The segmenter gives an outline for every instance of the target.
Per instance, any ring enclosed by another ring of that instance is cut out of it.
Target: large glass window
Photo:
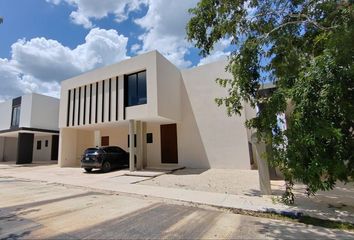
[[[14,106],[12,109],[12,118],[11,127],[17,127],[19,126],[20,118],[20,113],[21,107],[19,104],[18,106]]]
[[[132,74],[126,76],[126,80],[125,82],[126,86],[125,91],[126,102],[126,106],[132,106],[136,105],[145,104],[147,103],[146,76],[146,71],[136,73]]]

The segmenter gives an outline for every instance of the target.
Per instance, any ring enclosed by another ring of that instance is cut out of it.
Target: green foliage
[[[228,96],[215,100],[218,105],[225,105],[229,115],[241,113],[243,100],[254,107],[261,105],[262,109],[255,118],[246,121],[246,126],[257,129],[258,137],[272,147],[266,156],[272,165],[280,167],[289,185],[288,195],[291,201],[291,188],[293,181],[301,181],[307,185],[308,194],[312,194],[319,190],[328,190],[333,188],[337,180],[345,182],[354,179],[354,123],[354,13],[352,0],[327,0],[321,1],[299,0],[201,0],[196,7],[190,10],[192,17],[187,26],[188,39],[201,49],[201,55],[206,56],[212,51],[215,43],[224,38],[231,38],[234,50],[229,59],[227,70],[232,73],[234,79],[217,79],[220,85],[228,88]],[[271,95],[260,94],[259,90],[264,82],[272,82],[277,87]],[[277,124],[277,114],[287,112],[287,130],[282,131]]]

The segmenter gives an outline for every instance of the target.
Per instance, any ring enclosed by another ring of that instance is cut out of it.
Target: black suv
[[[91,172],[93,168],[97,168],[102,170],[104,172],[108,172],[112,169],[124,166],[129,166],[129,153],[128,153],[119,147],[115,146],[109,146],[105,147],[100,147],[90,148],[86,149],[82,157],[81,162],[81,168],[84,168],[86,172]]]

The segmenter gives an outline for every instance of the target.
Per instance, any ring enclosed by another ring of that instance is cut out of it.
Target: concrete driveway
[[[213,209],[195,207],[185,204],[176,204],[163,200],[134,196],[123,194],[98,192],[79,187],[48,183],[31,180],[23,180],[10,177],[0,177],[0,239],[128,239],[223,239],[297,239],[312,238],[331,239],[335,238],[354,239],[354,234],[345,232],[287,222],[239,215]]]

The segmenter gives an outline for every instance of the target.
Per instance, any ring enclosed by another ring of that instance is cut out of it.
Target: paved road
[[[317,227],[309,227],[305,225],[233,214],[211,209],[206,209],[168,202],[156,199],[91,191],[84,188],[17,179],[13,178],[0,177],[0,239],[75,239],[79,238],[94,239],[142,239],[146,238],[153,239],[193,239],[197,238],[210,239],[263,239],[284,238],[289,239],[312,238],[331,239],[335,238],[354,239],[354,234]]]

